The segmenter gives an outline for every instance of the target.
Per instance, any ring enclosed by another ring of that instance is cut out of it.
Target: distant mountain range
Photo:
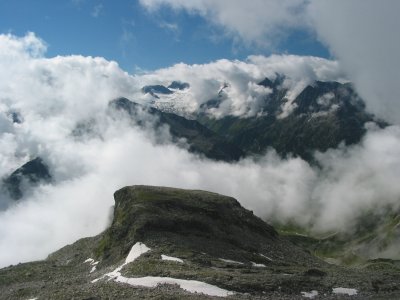
[[[166,126],[169,130],[173,142],[189,151],[211,159],[232,162],[248,156],[262,155],[269,149],[274,149],[283,157],[298,156],[313,164],[314,151],[325,151],[331,148],[336,148],[341,143],[348,145],[358,143],[366,131],[366,124],[370,121],[380,127],[386,127],[388,123],[377,119],[365,110],[365,104],[349,83],[327,82],[317,81],[305,87],[292,101],[288,101],[288,90],[283,84],[285,77],[277,74],[274,80],[265,79],[257,84],[271,90],[259,104],[259,114],[249,117],[228,115],[216,118],[212,113],[212,108],[217,108],[228,98],[224,90],[228,87],[227,83],[217,91],[215,98],[208,100],[194,112],[187,113],[185,95],[191,88],[188,83],[176,81],[167,86],[153,85],[143,87],[142,91],[151,95],[155,99],[148,104],[140,104],[123,97],[110,101],[108,114],[112,115],[116,112],[125,113],[132,121],[133,126],[150,126],[156,131]],[[27,187],[51,180],[51,172],[46,165],[45,158],[34,157],[32,161],[28,162],[3,179],[2,189],[14,199],[22,198],[22,185]],[[87,124],[78,124],[72,135],[79,137],[89,133],[91,127],[89,119]],[[148,124],[138,112],[144,112],[148,120],[154,120]]]
[[[239,148],[247,155],[262,154],[269,148],[273,148],[284,157],[288,155],[300,156],[311,163],[314,151],[325,151],[330,148],[335,148],[341,143],[348,145],[358,143],[366,131],[365,124],[372,121],[380,127],[385,127],[388,123],[377,119],[371,114],[367,112],[363,101],[354,90],[350,83],[326,82],[316,81],[311,85],[306,86],[292,101],[288,101],[288,89],[282,84],[284,80],[284,75],[277,75],[274,81],[266,78],[257,84],[272,90],[259,105],[257,115],[250,117],[228,115],[221,117],[215,117],[212,113],[212,109],[218,108],[225,101],[227,96],[223,89],[228,85],[223,86],[216,94],[215,98],[211,99],[200,106],[198,110],[188,116],[188,112],[183,113],[185,103],[180,89],[177,101],[173,96],[176,92],[168,89],[168,97],[164,97],[166,87],[158,86],[145,86],[142,91],[151,90],[156,99],[149,104],[161,111],[178,114],[196,120],[203,125]],[[184,88],[189,89],[189,84]]]

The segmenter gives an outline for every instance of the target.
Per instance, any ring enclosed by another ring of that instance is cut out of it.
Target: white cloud
[[[170,31],[176,34],[177,34],[179,30],[179,26],[175,23],[171,23],[167,22],[163,21],[165,22],[160,22],[159,25],[160,27]]]
[[[400,51],[400,41],[396,32],[400,25],[398,14],[400,10],[400,2],[396,0],[379,1],[369,0],[355,0],[351,1],[339,0],[318,1],[313,0],[309,8],[310,14],[314,21],[314,27],[320,37],[329,47],[333,54],[337,57],[371,110],[382,117],[396,123],[400,123],[400,91],[398,87],[400,63],[399,55]]]
[[[154,11],[159,9],[163,6],[168,6],[175,10],[186,10],[191,13],[198,14],[205,18],[213,24],[222,28],[227,35],[234,38],[238,38],[243,42],[264,47],[269,46],[274,46],[281,38],[287,34],[287,30],[295,27],[300,28],[306,25],[302,16],[307,0],[254,0],[250,1],[236,0],[197,0],[193,1],[179,0],[140,0],[140,3],[150,11]]]
[[[91,14],[92,17],[97,18],[101,15],[104,8],[104,5],[100,3],[101,4],[98,4],[94,6],[92,11]]]
[[[399,197],[400,193],[400,188],[396,181],[400,173],[400,127],[395,126],[380,130],[370,130],[360,145],[336,150],[331,150],[316,157],[322,162],[324,168],[320,175],[318,184],[313,191],[312,197],[322,205],[320,213],[316,222],[316,229],[323,230],[330,228],[352,228],[360,212],[382,212],[390,206],[396,212],[400,207]]]
[[[33,58],[40,57],[47,51],[47,47],[44,41],[39,38],[33,33],[29,31],[23,38],[19,37],[9,34],[3,35],[5,34],[0,34],[0,42],[2,46],[0,49],[0,56],[4,62],[6,58],[12,59],[13,58]]]
[[[155,11],[167,6],[177,11],[185,10],[190,13],[199,15],[216,27],[221,29],[236,42],[270,48],[284,40],[292,30],[300,30],[308,31],[311,36],[314,30],[318,35],[320,40],[326,44],[331,52],[339,61],[348,78],[354,83],[357,90],[366,102],[370,110],[380,117],[397,124],[400,122],[400,93],[398,88],[400,63],[398,56],[400,52],[400,40],[397,36],[397,30],[400,26],[400,20],[397,15],[400,10],[400,2],[396,0],[377,1],[373,0],[328,0],[324,1],[316,0],[254,0],[250,1],[242,0],[198,0],[194,1],[178,0],[140,0],[140,3],[150,11]]]
[[[289,100],[288,104],[309,84],[316,80],[347,81],[337,62],[315,57],[287,55],[273,55],[268,57],[260,56],[250,56],[247,61],[231,61],[223,59],[208,64],[196,65],[178,64],[168,68],[158,70],[141,76],[142,84],[170,84],[171,80],[177,80],[190,83],[191,87],[190,91],[185,99],[192,110],[196,110],[199,106],[207,101],[216,97],[218,91],[225,82],[230,86],[225,89],[227,96],[222,106],[211,111],[217,118],[229,114],[239,116],[253,116],[259,113],[259,105],[269,91],[256,85],[266,77],[274,79],[277,73],[287,76],[284,84],[289,90],[287,96]]]
[[[293,56],[252,57],[246,62],[221,60],[208,65],[178,65],[149,74],[132,76],[122,71],[116,63],[100,58],[76,56],[43,58],[45,44],[31,33],[22,38],[0,35],[0,68],[9,72],[0,74],[0,157],[1,175],[8,173],[33,156],[40,155],[48,161],[56,182],[38,188],[35,194],[0,214],[0,266],[44,257],[51,252],[76,239],[101,232],[107,224],[110,207],[113,203],[112,195],[115,190],[126,185],[145,184],[208,190],[234,196],[246,207],[255,211],[259,216],[267,218],[275,217],[281,220],[293,219],[302,224],[312,223],[319,229],[342,229],[364,210],[373,209],[378,205],[397,205],[400,191],[396,182],[400,168],[400,129],[396,127],[370,132],[360,146],[332,151],[318,156],[323,170],[313,168],[300,159],[281,160],[273,151],[256,161],[248,159],[235,164],[216,162],[202,159],[168,143],[157,145],[153,138],[161,138],[168,142],[168,134],[164,131],[158,133],[129,127],[125,119],[114,120],[105,113],[108,101],[118,96],[125,96],[134,100],[140,99],[143,84],[162,82],[173,79],[186,80],[190,77],[191,88],[196,98],[226,81],[231,83],[230,93],[238,95],[232,106],[248,100],[244,95],[253,90],[253,83],[275,71],[290,72],[294,79],[303,78],[305,73],[311,78],[331,78],[339,75],[336,62],[313,58],[301,58]],[[78,122],[93,119],[101,135],[78,139],[72,137],[71,132]],[[6,114],[11,110],[19,111],[25,121],[21,124],[13,124]]]

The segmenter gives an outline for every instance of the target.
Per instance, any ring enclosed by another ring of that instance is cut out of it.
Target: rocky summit
[[[233,198],[205,191],[145,186],[129,186],[115,192],[114,216],[109,228],[97,236],[82,239],[50,255],[46,260],[10,266],[0,270],[0,299],[216,299],[222,297],[230,299],[302,299],[306,298],[325,299],[395,299],[400,297],[400,265],[395,261],[371,261],[354,269],[330,265],[314,256],[299,244],[295,245],[284,236],[279,235],[275,229],[244,208]]]

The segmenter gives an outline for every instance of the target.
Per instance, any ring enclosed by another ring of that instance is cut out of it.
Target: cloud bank
[[[296,27],[304,27],[305,25],[302,21],[302,14],[305,8],[306,0],[254,0],[250,1],[234,0],[198,0],[194,1],[176,0],[140,0],[139,2],[147,9],[152,12],[159,9],[163,6],[170,7],[176,11],[185,10],[192,14],[197,14],[205,18],[211,23],[220,28],[228,36],[239,42],[244,42],[249,45],[255,45],[265,47],[272,47],[278,42],[287,34],[287,30]]]
[[[308,31],[312,38],[316,34],[339,62],[349,78],[355,85],[358,92],[367,103],[370,110],[378,116],[396,124],[400,123],[400,92],[398,88],[400,63],[398,56],[400,52],[400,39],[397,38],[396,31],[400,26],[400,20],[397,15],[400,10],[400,2],[396,0],[379,1],[371,0],[328,0],[324,1],[316,0],[284,0],[255,0],[251,1],[239,0],[230,1],[226,0],[199,0],[195,1],[173,0],[140,0],[141,4],[150,11],[155,11],[164,7],[169,7],[177,11],[184,11],[201,16],[210,24],[222,29],[235,43],[240,42],[249,45],[256,45],[270,49],[281,41],[285,40],[291,31],[298,30]]]
[[[51,252],[79,238],[97,234],[106,228],[115,190],[127,185],[144,184],[208,190],[236,197],[246,207],[265,219],[291,220],[311,226],[316,230],[351,230],[356,217],[366,211],[388,206],[398,209],[400,190],[396,180],[400,174],[400,127],[394,126],[381,130],[372,128],[360,145],[321,153],[316,156],[321,165],[321,169],[314,168],[299,158],[280,159],[272,150],[259,160],[246,159],[234,164],[211,161],[192,154],[172,144],[167,130],[155,131],[129,126],[129,120],[122,118],[115,119],[107,113],[108,100],[124,95],[132,100],[145,101],[141,88],[145,84],[175,79],[190,80],[195,98],[206,93],[223,78],[229,79],[239,101],[246,101],[245,95],[248,91],[248,83],[262,78],[275,70],[290,71],[294,79],[303,78],[303,74],[309,74],[310,79],[317,78],[328,80],[339,75],[337,63],[316,58],[304,58],[292,56],[252,57],[246,62],[224,60],[206,65],[180,65],[139,76],[132,76],[122,71],[116,63],[100,58],[76,56],[44,58],[46,45],[32,33],[22,37],[0,34],[0,68],[8,71],[0,74],[0,176],[3,177],[33,157],[41,156],[49,165],[55,181],[50,184],[42,185],[24,199],[0,213],[0,266],[42,258]],[[89,122],[93,133],[77,138],[71,132],[82,122]],[[14,123],[9,112],[18,112],[24,122]],[[136,117],[151,121],[150,117],[144,114]]]
[[[339,1],[334,0],[324,1],[314,0],[309,8],[310,15],[314,23],[314,27],[322,41],[326,43],[333,54],[339,60],[349,76],[355,84],[361,96],[365,99],[370,110],[390,121],[398,124],[400,120],[400,92],[398,85],[400,78],[399,72],[400,62],[398,56],[400,52],[400,39],[396,37],[396,30],[400,25],[398,14],[400,10],[400,1],[390,0],[384,2],[371,0]]]
[[[289,91],[286,95],[290,103],[308,85],[317,80],[324,81],[336,81],[343,82],[347,81],[344,73],[336,61],[316,57],[288,55],[272,55],[268,57],[262,56],[251,56],[245,61],[232,61],[224,59],[202,65],[189,65],[182,63],[147,74],[140,76],[140,80],[146,85],[159,84],[167,86],[171,83],[171,79],[189,83],[191,88],[184,96],[185,104],[190,112],[198,110],[200,106],[209,100],[216,98],[219,90],[225,85],[224,92],[226,96],[223,103],[219,108],[215,108],[212,112],[215,117],[230,115],[245,117],[254,116],[259,113],[259,104],[272,91],[257,84],[267,77],[273,80],[279,74],[287,76],[282,84]],[[148,96],[137,96],[145,102]]]

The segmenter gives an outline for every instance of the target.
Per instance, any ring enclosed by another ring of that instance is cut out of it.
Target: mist
[[[355,0],[351,1],[341,0],[333,0],[323,1],[313,0],[308,9],[313,28],[317,33],[321,41],[328,46],[333,56],[337,58],[351,80],[355,85],[359,93],[365,100],[369,109],[377,115],[393,123],[400,124],[400,93],[398,88],[400,61],[397,56],[400,51],[400,41],[395,35],[395,30],[400,24],[398,13],[400,9],[400,2],[395,0],[387,0],[383,2],[371,0]]]
[[[267,221],[294,221],[320,232],[352,230],[356,218],[365,212],[385,206],[399,209],[400,188],[396,181],[400,174],[400,128],[396,126],[379,129],[371,124],[361,144],[314,154],[320,166],[315,168],[299,158],[282,159],[271,149],[261,157],[244,159],[236,163],[216,162],[191,153],[173,144],[167,128],[156,130],[134,126],[127,117],[114,118],[108,111],[109,100],[122,96],[144,104],[147,96],[141,93],[142,85],[161,83],[174,79],[190,82],[192,96],[186,101],[197,101],[195,107],[207,99],[198,97],[209,92],[210,86],[218,87],[219,82],[231,82],[237,105],[233,104],[226,114],[247,115],[251,110],[246,102],[246,94],[254,87],[247,82],[256,82],[277,72],[287,74],[295,83],[301,76],[303,84],[317,80],[345,80],[337,62],[317,58],[289,56],[251,57],[245,62],[223,60],[204,65],[179,65],[142,75],[131,75],[121,70],[117,63],[100,58],[76,56],[45,58],[46,44],[31,32],[23,37],[0,35],[0,67],[9,72],[0,74],[0,176],[4,177],[30,159],[39,156],[46,161],[54,178],[53,183],[41,185],[23,199],[0,212],[0,266],[44,258],[51,252],[80,238],[98,234],[109,225],[114,191],[127,185],[143,184],[207,190],[235,197],[245,207]],[[93,124],[91,132],[78,138],[72,134],[77,124],[88,121]],[[23,118],[21,123],[14,123],[9,112],[17,112]],[[153,118],[144,112],[136,117],[151,123]],[[10,201],[1,194],[0,201]]]
[[[355,85],[357,91],[365,101],[370,111],[389,122],[399,124],[400,120],[400,93],[398,88],[400,61],[397,56],[400,51],[400,41],[395,33],[400,24],[398,13],[400,9],[400,2],[396,0],[377,1],[373,0],[293,0],[289,1],[277,0],[255,0],[251,1],[235,0],[200,0],[192,2],[177,0],[140,0],[141,5],[151,13],[167,7],[176,12],[184,11],[202,17],[235,45],[245,46],[251,49],[263,49],[268,53],[275,53],[283,41],[287,40],[290,34],[300,29],[306,31],[311,39],[319,39],[326,47],[345,73],[347,78]],[[279,52],[286,50],[282,48]]]

